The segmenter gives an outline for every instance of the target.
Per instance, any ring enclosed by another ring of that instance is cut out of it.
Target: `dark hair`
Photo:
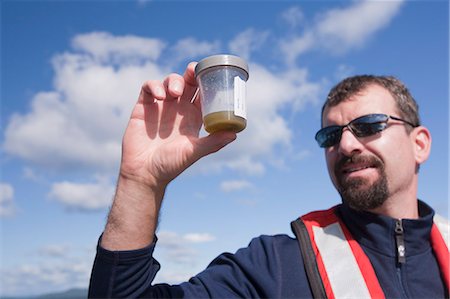
[[[388,90],[395,100],[396,106],[400,114],[399,116],[417,126],[420,126],[419,108],[417,103],[403,83],[395,77],[391,76],[358,75],[357,76],[349,77],[343,80],[331,89],[322,108],[322,120],[323,118],[323,114],[326,108],[335,106],[343,101],[348,99],[354,95],[372,85],[378,85]]]

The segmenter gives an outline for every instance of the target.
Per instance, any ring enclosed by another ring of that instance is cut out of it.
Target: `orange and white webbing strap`
[[[434,215],[434,224],[431,231],[431,244],[440,268],[445,283],[448,290],[450,287],[450,273],[449,240],[449,236],[450,226],[448,220],[438,215]]]
[[[434,219],[434,224],[436,225],[439,230],[439,231],[442,236],[443,240],[448,248],[450,248],[449,244],[450,232],[450,226],[448,220],[443,217],[439,215],[435,215],[433,221]]]
[[[316,255],[318,268],[323,281],[325,290],[328,298],[383,298],[385,297],[369,259],[347,229],[331,210],[310,213],[302,218],[309,232],[311,238],[311,242]]]

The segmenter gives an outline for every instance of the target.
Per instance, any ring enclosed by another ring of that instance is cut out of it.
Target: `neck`
[[[370,211],[370,212],[386,216],[397,219],[418,219],[419,217],[418,205],[418,201],[414,196],[414,199],[410,199],[406,197],[402,199],[398,198],[394,199],[395,198],[390,198],[383,203],[383,205]]]
[[[396,219],[419,219],[419,210],[417,196],[417,182],[418,178],[416,173],[407,183],[396,185],[392,185],[389,191],[390,194],[383,204],[379,207],[372,210],[370,212],[390,217]]]

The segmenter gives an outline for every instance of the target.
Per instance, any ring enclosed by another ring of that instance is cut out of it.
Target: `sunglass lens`
[[[316,139],[320,147],[329,147],[334,145],[339,142],[340,139],[342,134],[342,127],[338,126],[330,126],[332,127],[327,127],[320,130],[316,135]]]
[[[389,116],[384,114],[370,114],[358,118],[353,120],[348,125],[342,126],[331,126],[323,128],[317,132],[315,138],[319,145],[319,146],[324,148],[333,146],[340,142],[342,135],[343,128],[348,126],[354,134],[358,137],[365,137],[373,135],[384,130],[387,126],[387,121],[389,120]]]
[[[366,116],[356,120],[350,124],[350,126],[355,135],[359,137],[365,137],[370,136],[382,131],[386,128],[387,124],[388,116],[381,114],[375,114]]]

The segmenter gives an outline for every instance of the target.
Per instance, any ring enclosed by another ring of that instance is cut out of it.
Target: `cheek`
[[[400,150],[394,155],[390,159],[390,164],[392,169],[393,167],[393,171],[400,171],[408,173],[412,173],[411,174],[415,172],[415,158],[414,154],[410,148],[407,148],[402,151]]]
[[[378,147],[380,150],[373,153],[376,155],[383,161],[385,168],[386,173],[394,176],[400,176],[401,173],[406,174],[411,174],[411,172],[414,172],[415,166],[415,162],[414,152],[407,142],[402,143],[386,143]]]
[[[335,155],[331,152],[329,150],[325,150],[325,158],[329,175],[333,183],[337,182],[336,181],[334,170],[337,159],[336,160],[336,155]]]

